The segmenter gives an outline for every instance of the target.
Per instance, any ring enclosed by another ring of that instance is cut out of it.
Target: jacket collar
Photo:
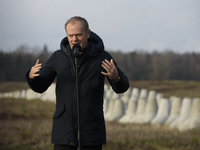
[[[90,38],[88,38],[88,44],[90,44],[91,49],[88,53],[89,57],[90,56],[96,57],[94,56],[98,55],[99,52],[104,51],[104,45],[102,40],[98,35],[91,31],[90,34]],[[69,42],[67,37],[66,37],[61,41],[60,48],[61,46],[61,50],[62,50],[69,56],[73,55],[72,54],[72,51],[69,45]]]

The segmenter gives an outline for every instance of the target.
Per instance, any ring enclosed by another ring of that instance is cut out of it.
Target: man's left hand
[[[106,58],[103,62],[102,60],[102,66],[107,72],[108,73],[104,72],[101,72],[102,74],[106,76],[115,81],[117,81],[119,76],[119,74],[115,66],[113,59],[111,59],[110,63]]]

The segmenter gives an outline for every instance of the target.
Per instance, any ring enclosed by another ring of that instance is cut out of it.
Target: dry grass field
[[[9,98],[5,99],[1,98],[0,101],[0,150],[53,150],[53,144],[50,143],[52,122],[52,118],[55,108],[55,103],[49,102],[47,101],[35,100],[13,99]],[[148,124],[120,124],[116,122],[106,122],[107,134],[107,144],[103,146],[103,150],[200,150],[200,130],[198,129],[189,130],[184,132],[180,132],[177,130],[170,130],[166,127],[153,127]],[[150,90],[155,90],[164,93],[166,97],[173,95],[184,97],[200,97],[200,82],[188,81],[139,81],[131,83],[131,87],[146,88]],[[0,92],[4,92],[14,90],[27,88],[28,87],[26,83],[15,83],[0,83]]]

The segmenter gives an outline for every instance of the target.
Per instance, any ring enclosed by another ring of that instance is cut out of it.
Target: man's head
[[[71,49],[72,49],[74,44],[79,44],[83,50],[87,45],[88,39],[90,36],[90,32],[88,23],[85,19],[81,17],[76,16],[74,17],[73,17],[68,20],[65,25],[65,29],[67,34],[68,39]]]

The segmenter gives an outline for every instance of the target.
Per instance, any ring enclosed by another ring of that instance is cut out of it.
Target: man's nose
[[[73,41],[77,41],[78,39],[76,35],[73,36]]]

